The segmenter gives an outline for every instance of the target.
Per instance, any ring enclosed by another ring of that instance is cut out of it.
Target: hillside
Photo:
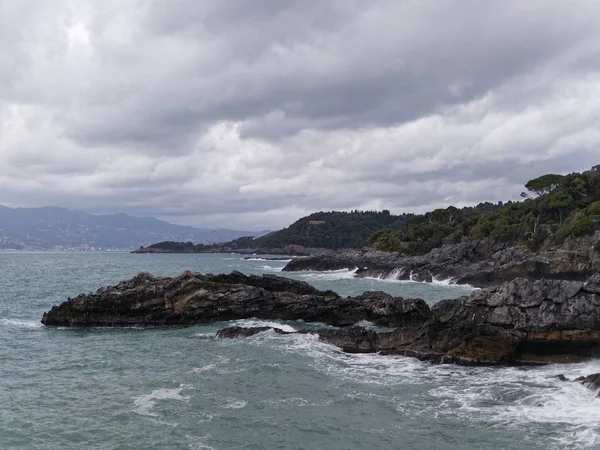
[[[404,216],[396,216],[387,211],[356,211],[349,212],[318,212],[302,218],[286,228],[258,238],[244,237],[215,246],[195,245],[191,242],[160,242],[147,247],[151,249],[182,252],[233,251],[241,249],[282,249],[288,246],[300,246],[308,248],[319,248],[334,249],[363,247],[371,236],[379,230],[387,228],[398,228],[404,226]]]
[[[200,245],[189,242],[159,242],[148,247],[145,251],[202,252],[221,251],[265,251],[271,249],[283,249],[290,246],[301,246],[305,248],[346,249],[368,247],[387,252],[396,252],[407,255],[422,255],[445,244],[454,244],[490,238],[498,242],[524,245],[535,251],[548,246],[563,243],[566,238],[592,234],[600,222],[600,166],[595,166],[589,171],[565,175],[547,174],[531,180],[524,185],[527,191],[522,194],[523,201],[493,203],[485,202],[473,207],[439,209],[423,214],[392,215],[389,211],[318,212],[302,218],[287,228],[258,238],[244,237],[218,245]]]
[[[600,220],[600,166],[595,166],[589,171],[565,175],[549,174],[530,180],[524,187],[528,190],[522,193],[523,201],[495,205],[491,208],[480,207],[459,209],[452,207],[437,210],[421,215],[409,215],[406,219],[406,226],[399,229],[388,229],[377,232],[369,239],[369,244],[377,250],[400,252],[406,254],[423,254],[446,243],[456,243],[477,240],[490,237],[499,242],[513,243],[525,245],[532,250],[538,250],[545,246],[562,244],[566,238],[592,234],[597,227]]]
[[[134,248],[161,240],[193,240],[200,243],[209,244],[233,239],[252,233],[247,231],[221,230],[205,229],[176,225],[150,217],[133,217],[126,214],[95,215],[84,212],[55,207],[29,208],[10,208],[0,205],[0,249],[36,249],[97,247],[106,248]]]

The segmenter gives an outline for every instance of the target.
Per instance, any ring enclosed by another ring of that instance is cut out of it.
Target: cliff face
[[[247,276],[235,272],[228,275],[205,275],[189,273],[175,278],[159,278],[146,274],[141,274],[128,281],[68,300],[44,314],[42,322],[47,325],[78,326],[148,326],[187,325],[250,318],[289,320],[326,323],[340,328],[318,330],[320,338],[350,352],[379,352],[411,356],[441,362],[452,362],[462,364],[537,364],[555,362],[570,362],[600,356],[600,275],[596,274],[585,282],[558,280],[538,280],[516,279],[494,288],[483,289],[456,300],[444,300],[430,309],[422,299],[404,299],[377,292],[369,292],[357,297],[342,298],[332,291],[320,291],[305,283],[274,276]],[[380,333],[354,326],[364,319],[379,325],[397,328],[392,332]],[[218,333],[220,337],[248,336],[265,330],[226,329]]]
[[[430,282],[435,279],[444,280],[450,279],[459,284],[471,284],[475,286],[485,286],[496,285],[520,277],[535,279],[543,278],[573,280],[584,280],[592,274],[600,271],[600,252],[594,249],[594,244],[600,240],[600,231],[593,236],[570,240],[560,247],[538,252],[533,252],[522,246],[512,246],[489,239],[446,245],[419,256],[403,256],[399,254],[368,250],[351,250],[293,260],[282,270],[287,271],[357,269],[355,277],[377,277]]]
[[[349,352],[368,353],[373,352],[410,356],[441,363],[507,365],[540,364],[567,362],[577,362],[588,358],[600,356],[600,276],[596,275],[586,283],[556,280],[544,280],[532,281],[518,278],[499,287],[478,291],[469,296],[454,300],[445,300],[435,305],[431,311],[431,318],[420,326],[401,327],[392,332],[379,333],[359,327],[321,330],[317,332],[322,339]],[[219,332],[219,337],[240,337],[254,334],[265,329],[246,330],[226,329]]]

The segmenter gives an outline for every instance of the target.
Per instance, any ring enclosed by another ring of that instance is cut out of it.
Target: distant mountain
[[[265,233],[222,229],[207,229],[176,225],[150,217],[135,217],[124,214],[96,215],[57,207],[25,208],[11,208],[0,205],[0,249],[41,249],[64,248],[135,248],[163,240],[189,241],[207,244],[228,241],[244,236],[259,236]]]

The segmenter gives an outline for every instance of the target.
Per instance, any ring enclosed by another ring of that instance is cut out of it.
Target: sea
[[[562,374],[570,378],[600,372],[600,361],[538,367],[467,367],[431,364],[407,357],[344,353],[310,335],[279,335],[269,331],[247,339],[216,340],[215,331],[233,324],[242,326],[275,325],[291,331],[312,325],[298,322],[272,322],[252,319],[218,324],[160,329],[120,328],[73,329],[45,327],[39,322],[44,311],[72,296],[129,278],[141,271],[174,277],[186,270],[205,273],[226,273],[237,270],[247,274],[279,274],[286,261],[248,260],[237,254],[209,254],[49,253],[1,252],[0,257],[0,449],[288,449],[292,450],[487,449],[600,449],[600,400],[596,393],[576,383],[562,382],[552,376]],[[425,283],[353,278],[352,270],[318,273],[307,272],[283,274],[344,295],[355,295],[367,290],[378,290],[406,297],[421,297],[431,305],[442,299],[468,295],[474,288],[443,282]]]

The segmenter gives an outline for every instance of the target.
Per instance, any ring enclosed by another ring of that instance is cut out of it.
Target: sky
[[[525,182],[541,174],[578,172],[600,163],[600,2],[596,0],[500,0],[226,0],[0,0],[0,204],[13,207],[60,206],[92,212],[148,215],[186,225],[248,229],[278,229],[315,210],[388,209],[394,213],[423,212],[433,208],[519,198]]]

